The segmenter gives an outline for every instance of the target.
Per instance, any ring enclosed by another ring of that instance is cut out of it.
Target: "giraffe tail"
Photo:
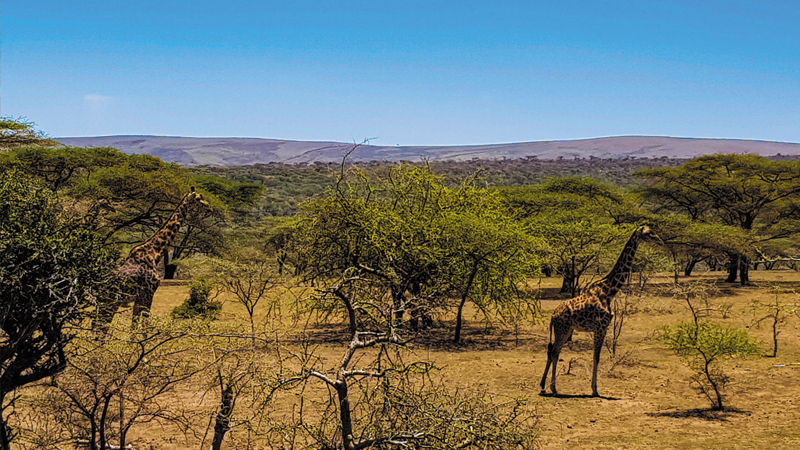
[[[548,358],[553,348],[553,324],[552,319],[549,326],[549,333],[550,333],[549,337],[549,341],[547,349],[548,353]]]

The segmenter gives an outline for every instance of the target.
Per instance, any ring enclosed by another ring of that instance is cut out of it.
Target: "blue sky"
[[[300,140],[371,141],[378,145],[455,145],[632,135],[736,138],[800,142],[800,2],[794,1],[463,1],[258,1],[82,0],[77,2],[4,0],[0,12],[0,114],[34,120],[40,129],[55,137],[125,134],[262,137]]]

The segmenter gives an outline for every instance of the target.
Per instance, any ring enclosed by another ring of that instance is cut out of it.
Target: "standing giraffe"
[[[193,186],[191,192],[185,195],[165,224],[151,237],[141,244],[133,248],[123,263],[116,271],[116,276],[123,281],[123,301],[109,301],[101,305],[99,313],[100,319],[104,328],[110,323],[117,308],[124,302],[133,301],[133,320],[135,321],[143,315],[148,314],[152,304],[154,293],[160,284],[161,276],[157,269],[165,250],[169,247],[189,212],[203,207],[210,210],[210,206],[199,193],[195,193]]]
[[[660,240],[648,226],[642,226],[633,233],[611,271],[607,276],[591,284],[577,297],[567,300],[556,308],[550,321],[550,340],[547,353],[548,358],[541,382],[541,396],[546,394],[545,387],[548,371],[552,363],[551,391],[553,395],[557,395],[556,384],[556,367],[562,347],[572,336],[574,330],[593,333],[594,341],[594,353],[592,383],[592,396],[599,396],[597,388],[597,372],[601,351],[608,327],[613,317],[611,303],[615,295],[627,281],[639,242],[645,240]]]

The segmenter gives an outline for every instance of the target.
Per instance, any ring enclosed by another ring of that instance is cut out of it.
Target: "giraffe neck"
[[[155,268],[160,263],[165,249],[172,244],[174,238],[184,221],[188,212],[188,206],[182,201],[166,222],[153,236],[143,243],[131,250],[129,258],[134,258]]]
[[[608,290],[607,294],[609,299],[613,297],[627,281],[629,276],[635,254],[638,247],[638,233],[634,233],[627,242],[613,268],[604,279]]]

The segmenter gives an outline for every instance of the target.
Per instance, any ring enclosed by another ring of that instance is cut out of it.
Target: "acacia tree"
[[[528,277],[538,272],[538,262],[532,254],[535,242],[529,235],[525,234],[519,224],[498,209],[495,195],[487,194],[484,198],[488,205],[473,212],[447,216],[442,223],[435,224],[444,231],[446,253],[439,282],[449,285],[448,291],[457,299],[455,329],[453,339],[456,343],[460,342],[463,319],[463,310],[468,300],[477,306],[488,318],[488,310],[494,309],[502,315],[514,320],[537,312],[538,302],[532,301],[519,291],[519,286]],[[487,206],[493,204],[494,208]]]
[[[696,283],[683,287],[676,285],[675,292],[676,297],[683,297],[692,316],[692,322],[684,322],[674,326],[664,326],[660,328],[661,334],[660,338],[671,349],[680,355],[696,373],[690,378],[696,389],[710,401],[713,410],[724,410],[724,388],[731,380],[718,365],[721,360],[737,357],[749,357],[758,355],[761,351],[754,339],[745,331],[724,327],[708,320],[709,313],[715,309],[710,307],[709,299],[715,287],[700,283]]]
[[[280,281],[275,265],[266,259],[262,253],[253,248],[234,248],[226,258],[213,259],[212,266],[215,273],[214,277],[222,288],[234,296],[239,303],[246,309],[250,321],[251,335],[255,336],[255,324],[254,319],[255,309],[263,300],[267,301],[265,315],[267,319],[278,316],[281,312],[280,295],[275,295],[274,291]]]
[[[306,280],[322,285],[319,298],[331,306],[338,305],[346,310],[352,334],[359,328],[357,313],[401,325],[406,312],[418,318],[449,307],[449,295],[456,293],[461,308],[468,298],[492,300],[485,305],[505,305],[514,300],[515,290],[499,288],[518,280],[531,269],[529,249],[524,235],[515,228],[515,224],[505,219],[496,195],[476,188],[469,179],[455,188],[449,188],[426,167],[392,166],[384,176],[371,179],[357,169],[343,175],[328,197],[307,205],[306,214],[292,234],[295,248]],[[477,293],[490,291],[489,283],[499,286],[492,296]],[[469,230],[467,223],[484,233],[478,241],[473,230]],[[493,265],[503,268],[486,277],[486,271]]]
[[[631,201],[619,191],[596,180],[579,177],[549,179],[542,184],[515,188],[505,188],[501,190],[504,201],[511,214],[521,221],[531,235],[541,238],[543,244],[539,249],[547,263],[557,270],[563,277],[561,292],[575,296],[579,289],[581,277],[590,269],[598,266],[606,257],[610,248],[628,234],[620,225],[637,221],[641,215]]]
[[[221,226],[230,209],[245,209],[252,206],[263,191],[263,187],[252,183],[236,183],[209,176],[194,176],[186,169],[176,164],[169,164],[151,155],[127,155],[112,148],[97,148],[22,146],[0,154],[0,167],[14,168],[44,181],[52,189],[60,193],[76,217],[80,217],[84,227],[103,235],[107,242],[119,245],[133,245],[146,239],[159,229],[192,185],[196,185],[211,205],[212,209],[190,217],[173,240],[172,253],[164,254],[165,278],[173,277],[175,266],[170,262],[195,253],[214,253],[222,244]]]
[[[749,283],[748,253],[753,253],[762,243],[794,236],[800,229],[800,161],[774,161],[755,155],[717,154],[693,159],[678,167],[640,170],[636,175],[647,180],[648,185],[638,190],[654,211],[662,214],[675,213],[685,215],[693,222],[708,224],[720,224],[740,229],[750,241],[749,251],[733,250],[729,252],[728,282],[735,282],[738,278],[743,286]]]
[[[0,150],[14,148],[24,146],[46,146],[50,147],[59,145],[58,142],[47,137],[43,132],[36,130],[34,122],[29,122],[22,118],[2,117],[0,120]]]
[[[10,438],[3,414],[13,401],[8,401],[7,396],[19,388],[60,372],[67,366],[66,346],[74,335],[68,328],[80,321],[95,298],[102,295],[112,285],[110,270],[117,256],[113,250],[104,246],[95,234],[80,228],[77,223],[65,220],[61,215],[57,196],[41,183],[31,180],[17,172],[7,172],[0,175],[0,403],[0,449],[9,449]]]
[[[59,416],[66,419],[74,439],[84,441],[90,450],[109,449],[111,440],[116,440],[120,448],[125,448],[128,434],[134,427],[159,421],[171,423],[187,430],[192,423],[184,407],[168,404],[165,398],[175,393],[182,383],[201,373],[216,362],[202,351],[204,347],[190,326],[183,328],[168,320],[152,320],[132,332],[118,330],[102,341],[97,341],[90,334],[74,341],[75,357],[70,359],[67,370],[52,379],[50,385],[55,388],[51,395],[52,404]]]
[[[432,365],[424,362],[405,362],[400,352],[404,343],[397,334],[357,332],[351,341],[338,364],[329,368],[320,367],[320,361],[308,352],[293,355],[298,372],[281,374],[281,381],[285,386],[298,385],[303,387],[303,398],[298,415],[288,428],[305,431],[306,436],[292,435],[288,443],[284,432],[280,434],[275,446],[281,448],[336,448],[344,450],[414,448],[437,449],[470,448],[495,449],[528,449],[536,447],[535,421],[525,411],[523,398],[512,399],[506,404],[496,404],[484,395],[450,394],[446,387],[429,381]],[[328,399],[316,402],[310,398],[308,384],[316,379],[328,387]],[[308,411],[315,402],[321,407],[318,411]],[[373,356],[359,357],[371,350]]]

